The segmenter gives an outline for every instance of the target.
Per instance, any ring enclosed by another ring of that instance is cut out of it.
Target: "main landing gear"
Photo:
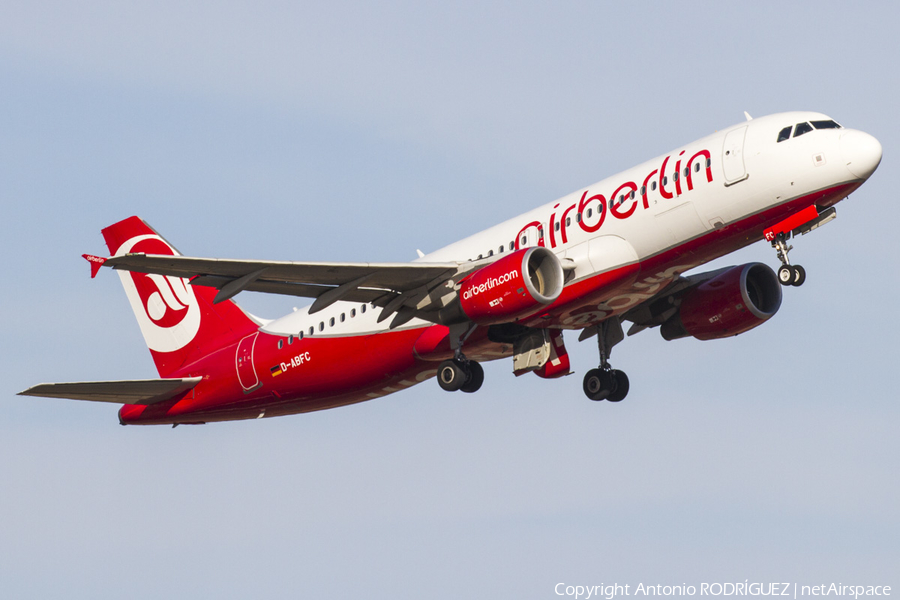
[[[595,326],[598,338],[598,346],[600,354],[600,367],[587,371],[583,381],[583,389],[586,396],[590,399],[596,401],[607,400],[611,402],[619,402],[627,396],[629,389],[629,381],[627,376],[622,370],[612,369],[608,361],[613,346],[624,338],[620,321],[614,317]]]
[[[771,243],[776,252],[777,256],[782,263],[782,265],[778,270],[777,274],[779,282],[784,286],[792,285],[798,287],[804,283],[806,278],[806,273],[804,268],[799,265],[791,265],[788,256],[788,252],[794,247],[787,245],[788,233],[779,233]]]
[[[437,375],[439,386],[446,391],[456,391],[460,390],[466,393],[472,393],[478,391],[484,382],[484,370],[478,362],[467,359],[462,352],[462,346],[465,341],[474,331],[476,327],[474,324],[456,324],[450,326],[450,339],[451,347],[454,351],[454,358],[440,363]]]
[[[465,358],[461,352],[454,359],[443,361],[438,367],[438,380],[440,387],[446,391],[455,391],[459,390],[468,393],[476,392],[482,386],[484,379],[484,371],[479,363]]]

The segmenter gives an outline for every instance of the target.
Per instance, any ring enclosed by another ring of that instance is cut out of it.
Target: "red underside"
[[[122,424],[156,424],[195,423],[287,415],[332,408],[368,400],[410,387],[435,375],[437,362],[451,355],[446,327],[436,326],[391,331],[371,335],[343,337],[307,337],[277,350],[278,337],[260,333],[252,355],[258,383],[247,392],[235,372],[236,344],[232,344],[174,373],[173,377],[204,375],[204,380],[183,397],[150,406],[124,405],[119,413]],[[829,207],[853,192],[862,182],[852,182],[817,192],[749,217],[666,250],[642,261],[568,285],[558,300],[545,311],[523,321],[527,326],[581,329],[614,314],[625,312],[662,289],[676,275],[668,274],[668,280],[657,276],[678,265],[693,267],[725,255],[762,239],[766,229],[810,205]],[[511,355],[511,347],[486,340],[486,328],[479,328],[466,342],[466,355],[481,362]],[[304,359],[281,371],[271,369],[302,355]]]

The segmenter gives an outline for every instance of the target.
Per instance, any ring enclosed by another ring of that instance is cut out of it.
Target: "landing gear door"
[[[723,147],[722,161],[725,179],[725,186],[729,186],[744,180],[748,177],[744,161],[744,145],[747,126],[743,126],[726,134]]]
[[[238,378],[245,392],[249,392],[256,389],[261,385],[255,370],[253,358],[255,343],[259,334],[258,332],[244,338],[239,342],[236,353],[236,368]]]
[[[516,376],[544,367],[551,355],[551,341],[549,332],[544,329],[535,329],[515,341],[513,352],[513,369]]]

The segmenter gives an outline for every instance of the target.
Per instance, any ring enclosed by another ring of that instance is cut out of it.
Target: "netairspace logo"
[[[891,587],[882,585],[845,585],[838,583],[811,585],[799,585],[795,583],[764,583],[752,582],[748,579],[742,582],[723,582],[671,585],[652,585],[640,583],[636,586],[629,584],[572,585],[561,582],[554,587],[554,594],[580,600],[601,599],[610,600],[624,596],[790,596],[795,600],[802,596],[833,596],[852,597],[856,600],[865,596],[891,596]]]

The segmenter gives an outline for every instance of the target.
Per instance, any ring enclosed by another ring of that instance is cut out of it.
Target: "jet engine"
[[[555,301],[561,293],[564,285],[564,274],[560,261],[553,252],[543,247],[537,246],[514,252],[474,272],[460,282],[457,301],[441,311],[440,322],[447,324],[469,320],[481,325],[510,322],[529,316]]]
[[[689,336],[702,340],[718,339],[737,335],[758,326],[773,316],[781,306],[782,290],[774,271],[763,263],[750,263],[736,266],[688,291],[682,298],[678,312],[661,326],[661,334],[667,341]]]

